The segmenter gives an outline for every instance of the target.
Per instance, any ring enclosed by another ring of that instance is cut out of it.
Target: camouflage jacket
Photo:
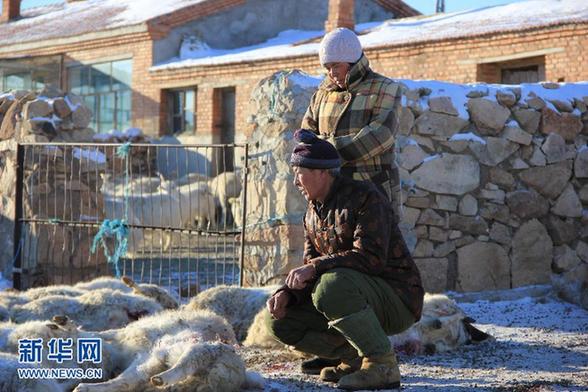
[[[401,106],[401,93],[399,84],[371,70],[367,58],[363,56],[351,69],[347,77],[347,89],[343,90],[327,78],[321,84],[313,96],[302,122],[302,127],[313,131],[334,144],[343,160],[342,175],[359,180],[368,180],[374,183],[385,192],[390,200],[395,200],[394,192],[398,192],[398,169],[395,162],[394,147],[395,138],[398,131]]]
[[[340,267],[349,268],[371,275],[383,278],[397,293],[414,315],[416,320],[420,319],[424,293],[419,272],[408,250],[398,226],[398,220],[386,198],[370,182],[356,181],[338,175],[324,204],[320,205],[316,202],[309,202],[304,221],[305,234],[304,263],[314,263],[318,276],[331,269]]]

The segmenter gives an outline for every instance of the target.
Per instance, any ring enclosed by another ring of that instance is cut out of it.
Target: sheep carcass
[[[455,350],[460,346],[474,342],[480,342],[491,337],[472,325],[474,321],[463,312],[453,300],[443,294],[430,294],[425,294],[421,320],[402,333],[389,338],[397,350],[410,354],[430,354]]]
[[[81,331],[77,326],[66,317],[61,316],[57,316],[49,321],[30,321],[22,324],[6,323],[0,324],[0,351],[15,354],[19,353],[19,342],[23,339],[41,339],[42,343],[46,343],[53,339],[72,339],[72,352],[76,352],[79,338],[95,337],[92,332]],[[53,360],[50,360],[48,356],[50,354],[48,350],[42,350],[42,356],[40,366],[43,368],[65,367],[86,368],[97,368],[96,364],[88,362],[80,364],[74,361],[66,361],[62,363],[57,363]],[[102,351],[102,362],[98,365],[102,372],[103,379],[107,379],[113,376],[113,372],[114,368],[110,367],[111,361],[111,353],[107,350]],[[59,386],[68,391],[75,387],[79,382],[79,380],[71,379],[60,382]],[[0,368],[3,366],[1,357],[0,359]],[[38,391],[45,391],[42,388]],[[5,390],[0,388],[0,392]]]
[[[459,346],[473,342],[478,342],[491,337],[473,326],[474,320],[466,316],[453,300],[442,294],[425,294],[422,319],[400,334],[388,337],[396,350],[410,354],[425,354],[455,350]],[[282,348],[285,346],[277,341],[268,333],[264,320],[266,310],[262,309],[255,317],[253,322],[247,333],[244,345],[271,349]]]
[[[163,309],[161,305],[151,298],[105,289],[99,289],[84,294],[78,297],[71,297],[54,295],[46,297],[20,305],[15,305],[11,312],[11,318],[14,322],[21,323],[30,320],[43,320],[49,315],[66,315],[87,330],[103,330],[121,327],[146,315],[157,313]]]
[[[244,340],[256,314],[264,307],[267,300],[272,293],[277,290],[278,286],[268,286],[264,287],[248,288],[233,286],[220,285],[201,292],[186,305],[186,308],[195,310],[202,309],[208,309],[225,318],[232,326],[239,341]]]
[[[5,392],[64,392],[66,388],[53,380],[37,379],[24,379],[19,377],[18,373],[18,369],[27,368],[34,368],[38,366],[23,364],[18,361],[18,356],[13,354],[4,353],[0,353],[0,391]]]
[[[183,309],[165,311],[159,314],[144,318],[121,329],[96,333],[119,355],[114,360],[124,371],[114,379],[102,383],[78,385],[75,391],[80,392],[153,390],[152,387],[168,387],[175,391],[237,391],[248,380],[243,362],[234,351],[231,345],[237,343],[231,327],[223,318],[209,311],[197,311]]]

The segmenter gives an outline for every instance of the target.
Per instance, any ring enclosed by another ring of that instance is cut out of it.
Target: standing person
[[[327,69],[327,76],[313,96],[302,122],[301,128],[310,129],[334,145],[343,160],[341,174],[354,179],[371,181],[388,196],[397,215],[400,210],[400,185],[398,168],[395,162],[394,144],[399,125],[401,102],[400,85],[390,79],[371,70],[368,59],[363,53],[361,45],[355,33],[347,28],[338,28],[325,35],[320,44],[319,53],[320,64]]]
[[[421,318],[424,291],[418,270],[409,253],[399,229],[397,219],[387,198],[370,182],[353,180],[339,175],[340,160],[335,147],[309,130],[299,130],[294,134],[298,144],[291,155],[295,184],[308,201],[304,222],[305,245],[303,258],[304,264],[290,271],[283,286],[267,301],[266,325],[276,339],[303,352],[338,360],[338,365],[321,369],[320,377],[323,381],[338,382],[338,387],[351,390],[368,389],[399,388],[400,372],[388,335],[399,334]]]

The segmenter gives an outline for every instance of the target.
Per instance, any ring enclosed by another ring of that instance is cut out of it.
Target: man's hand
[[[316,270],[313,264],[306,264],[290,271],[287,277],[285,282],[288,287],[292,289],[303,289],[307,284],[310,281],[314,278],[316,274]]]
[[[275,319],[282,319],[286,314],[286,307],[289,302],[290,298],[290,294],[286,291],[280,291],[271,297],[270,297],[266,304],[267,309],[270,313]]]

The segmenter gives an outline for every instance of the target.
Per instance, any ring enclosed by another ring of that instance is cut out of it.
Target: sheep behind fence
[[[17,220],[20,224],[14,242],[20,244],[15,253],[15,284],[19,289],[50,284],[69,283],[114,273],[117,264],[121,274],[130,275],[137,281],[166,285],[183,297],[189,297],[206,288],[221,284],[234,284],[240,281],[242,252],[239,240],[242,234],[234,223],[227,204],[229,198],[241,198],[245,194],[241,190],[246,171],[222,166],[223,161],[214,158],[222,148],[222,154],[234,154],[233,162],[246,162],[237,158],[245,155],[246,146],[133,144],[128,146],[109,143],[87,144],[51,143],[47,145],[26,143],[19,146],[22,173],[16,177],[24,179],[17,185],[22,195],[22,205],[17,205]],[[125,252],[121,241],[115,239],[116,232],[109,234],[99,230],[106,220],[128,224]],[[93,253],[90,245],[99,233],[98,250]],[[120,147],[128,147],[124,154],[116,155]],[[0,319],[5,315],[0,304]],[[182,155],[179,151],[191,151]]]

